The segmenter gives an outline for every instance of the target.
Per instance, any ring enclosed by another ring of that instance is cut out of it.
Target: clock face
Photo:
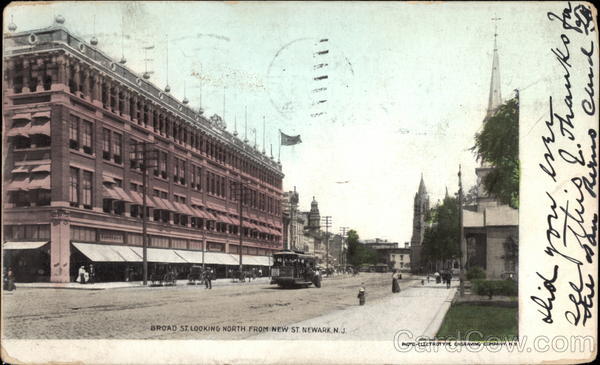
[[[269,65],[267,77],[267,86],[271,103],[281,116],[288,120],[309,121],[332,119],[339,117],[340,111],[345,109],[351,98],[343,97],[351,87],[354,74],[350,61],[346,57],[328,38],[301,38],[289,42],[279,49]]]

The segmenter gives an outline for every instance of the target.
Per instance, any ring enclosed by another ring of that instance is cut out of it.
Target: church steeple
[[[427,193],[423,177],[423,175],[421,172],[421,178],[418,190],[418,194],[421,195],[427,194]]]
[[[488,105],[486,115],[486,119],[492,116],[494,112],[502,103],[501,89],[500,78],[499,59],[497,43],[497,27],[495,24],[494,38],[494,42],[493,57],[491,77],[489,94]],[[495,21],[502,19],[496,17],[491,19]]]

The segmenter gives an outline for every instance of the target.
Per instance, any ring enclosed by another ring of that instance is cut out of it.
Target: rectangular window
[[[174,182],[178,183],[179,181],[179,160],[178,158],[174,158],[173,170]]]
[[[83,182],[82,201],[84,208],[88,209],[92,209],[92,172],[87,171],[83,171]]]
[[[186,183],[185,177],[186,175],[186,167],[185,160],[181,160],[180,163],[180,183],[183,185],[187,184]]]
[[[162,178],[166,179],[168,177],[167,172],[167,166],[168,166],[167,162],[168,156],[167,152],[161,151],[160,152],[160,166],[161,174]]]
[[[79,190],[79,169],[71,167],[70,170],[70,178],[69,193],[70,205],[73,206],[78,206],[79,204],[78,192]]]
[[[103,153],[103,159],[108,160],[112,159],[111,158],[111,138],[110,134],[111,134],[110,130],[104,128],[103,131],[103,138],[102,143],[103,149],[102,147]]]
[[[71,149],[79,149],[79,118],[75,117],[76,116],[71,116],[71,118],[69,128],[69,145]]]
[[[93,141],[93,125],[91,122],[83,120],[81,125],[82,129],[82,143],[83,151],[88,154],[92,154],[93,152],[93,147],[92,149]]]
[[[122,138],[121,134],[115,133],[113,133],[113,159],[115,163],[120,164],[122,163]]]
[[[137,151],[141,146],[138,145],[136,140],[132,139],[130,139],[129,148],[130,148],[129,152],[130,168],[132,169],[136,169],[138,168],[141,161],[138,160]]]

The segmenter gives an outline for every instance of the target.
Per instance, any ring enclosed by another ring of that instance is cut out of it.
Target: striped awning
[[[12,120],[31,120],[31,113],[16,113],[12,118]]]
[[[49,119],[51,116],[51,111],[47,110],[49,111],[39,111],[35,112],[31,115],[33,119],[34,118],[45,118]]]
[[[129,194],[131,197],[134,203],[138,205],[143,206],[143,196],[141,193],[134,191],[130,191]],[[156,205],[154,201],[151,197],[152,196],[147,195],[146,198],[146,205],[153,208],[157,206]]]
[[[35,122],[31,123],[31,125],[29,129],[29,135],[39,134],[44,135],[50,136],[50,122],[49,120],[45,120],[45,121],[41,123]]]
[[[14,178],[4,187],[8,191],[18,191],[20,190],[25,191],[30,190],[29,186],[30,180],[30,176],[25,174],[18,174],[12,177]]]
[[[50,174],[44,173],[42,174],[33,174],[31,177],[29,185],[29,190],[42,189],[46,190],[50,190],[51,186],[51,179]]]
[[[28,137],[29,135],[29,131],[30,127],[31,126],[27,125],[25,126],[13,127],[9,129],[6,133],[7,137],[14,137],[19,136]]]

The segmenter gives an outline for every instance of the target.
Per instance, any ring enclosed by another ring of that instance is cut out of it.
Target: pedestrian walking
[[[9,267],[7,272],[6,275],[5,290],[11,291],[16,290],[15,280],[14,273],[12,269],[12,267]]]
[[[87,273],[84,266],[83,265],[79,268],[77,278],[76,277],[76,282],[78,282],[81,284],[85,284],[86,282]]]
[[[397,270],[394,270],[392,276],[392,292],[394,293],[398,293],[400,292],[400,288],[398,280],[399,276]]]
[[[366,300],[366,291],[364,285],[364,283],[361,283],[361,285],[359,289],[358,296],[357,296],[359,300],[359,305],[364,305]]]
[[[263,276],[262,269],[259,269],[258,272],[258,276],[261,277]]]
[[[205,285],[206,289],[212,289],[212,284],[213,274],[212,269],[210,269],[205,271],[204,276]]]
[[[314,271],[313,280],[315,287],[320,288],[321,288],[321,276],[320,272],[318,268],[317,267]]]
[[[90,264],[89,267],[89,283],[95,283],[96,273],[95,274],[95,269],[93,265],[94,264]]]
[[[452,275],[450,271],[447,272],[446,283],[448,289],[449,289],[451,285],[451,281]]]

